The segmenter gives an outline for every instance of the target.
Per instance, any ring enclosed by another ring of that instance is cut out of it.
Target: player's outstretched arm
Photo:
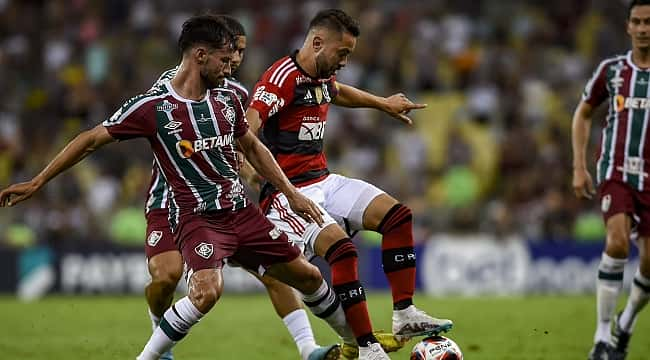
[[[405,123],[411,126],[412,120],[407,115],[412,110],[425,108],[427,104],[417,104],[408,99],[404,94],[400,93],[387,97],[380,97],[354,87],[337,82],[338,93],[333,102],[337,105],[347,107],[363,107],[376,108]]]
[[[286,196],[293,211],[307,221],[315,221],[319,226],[323,224],[322,214],[317,206],[310,200],[299,192],[289,181],[275,160],[270,152],[249,129],[244,135],[238,138],[239,147],[244,153],[247,159],[257,172],[265,178]]]
[[[40,173],[31,180],[27,182],[12,185],[0,192],[0,207],[11,206],[28,199],[48,182],[62,172],[76,164],[88,155],[107,143],[113,142],[115,139],[111,136],[103,125],[99,125],[94,128],[81,133],[70,142],[66,146]]]
[[[595,193],[593,181],[587,169],[586,154],[592,120],[593,107],[585,101],[581,101],[574,114],[572,124],[573,171],[573,181],[572,183],[575,194],[578,198],[582,197],[591,199]]]

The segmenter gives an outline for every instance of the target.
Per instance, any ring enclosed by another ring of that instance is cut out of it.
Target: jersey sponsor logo
[[[304,141],[322,140],[324,138],[324,134],[325,126],[326,122],[320,122],[320,117],[303,117],[303,121],[299,130],[298,139]]]
[[[175,130],[182,125],[182,124],[183,123],[172,120],[163,127],[169,130]]]
[[[205,259],[209,259],[212,256],[213,252],[213,244],[203,242],[196,246],[194,250],[195,250],[196,254]]]
[[[147,244],[152,247],[155,247],[162,237],[162,231],[152,231],[149,235],[147,239]]]
[[[621,95],[616,95],[614,99],[615,104],[615,108],[617,112],[621,112],[626,109],[639,110],[643,110],[650,109],[650,99],[646,98],[628,97],[627,98]]]
[[[640,157],[629,157],[624,160],[624,166],[617,166],[616,169],[621,172],[627,174],[640,176],[644,177],[648,177],[648,174],[644,170],[644,159]]]
[[[262,102],[271,108],[268,115],[269,117],[274,115],[280,108],[284,106],[284,99],[279,98],[276,94],[269,92],[265,91],[265,86],[261,86],[256,89],[253,99],[255,101],[260,101]]]
[[[162,103],[156,106],[156,111],[160,111],[162,112],[169,113],[178,108],[179,104],[169,102],[168,100],[164,100]]]
[[[181,157],[186,158],[190,158],[194,153],[214,149],[214,148],[232,145],[234,141],[234,135],[230,133],[226,135],[222,135],[194,140],[193,142],[188,140],[181,140],[177,142],[176,147],[178,153]]]
[[[608,194],[604,196],[603,197],[601,203],[601,211],[604,213],[608,212],[610,208],[611,204],[611,196],[612,195]]]
[[[299,85],[305,83],[310,83],[311,81],[312,80],[308,77],[303,75],[300,75],[296,77],[295,80],[296,85]]]
[[[610,86],[616,90],[617,90],[622,87],[624,83],[624,79],[618,75],[610,79]]]

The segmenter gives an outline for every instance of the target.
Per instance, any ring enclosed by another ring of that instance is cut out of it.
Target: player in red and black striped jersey
[[[594,344],[588,359],[624,359],[627,353],[627,346],[638,314],[650,299],[650,170],[650,139],[648,135],[650,120],[650,0],[635,0],[629,5],[627,29],[632,41],[632,50],[626,54],[606,59],[600,63],[587,85],[574,115],[572,137],[574,157],[573,185],[576,196],[590,198],[595,194],[591,177],[587,169],[586,151],[594,109],[606,101],[609,109],[602,131],[600,150],[596,171],[603,216],[607,230],[606,245],[599,265],[597,281],[597,326],[594,337]],[[637,242],[640,255],[640,265],[636,272],[627,304],[623,312],[614,319],[615,310],[623,285],[624,270],[629,254],[629,243],[633,226],[638,235]],[[613,320],[617,320],[610,335]]]
[[[304,222],[287,207],[286,199],[269,184],[265,184],[262,189],[261,205],[273,223],[289,234],[292,241],[303,246],[306,255],[318,255],[324,257],[331,265],[333,285],[347,310],[366,306],[364,292],[358,278],[356,248],[343,229],[376,231],[382,234],[383,267],[392,290],[394,307],[393,318],[393,334],[403,338],[449,330],[453,324],[449,320],[432,318],[414,307],[412,300],[415,287],[415,255],[413,244],[411,211],[392,197],[374,186],[363,181],[330,174],[323,148],[323,142],[329,106],[333,104],[349,107],[367,107],[379,109],[409,125],[408,111],[426,106],[413,103],[401,93],[386,98],[376,96],[336,81],[336,71],[345,65],[356,44],[359,28],[355,20],[340,10],[332,9],[319,12],[310,23],[308,33],[301,49],[275,62],[261,77],[252,92],[252,98],[247,114],[253,131],[258,131],[260,136],[293,184],[325,210],[325,227],[318,228]],[[369,318],[351,325],[357,342],[360,346],[359,357],[363,358],[374,346],[365,346],[376,342],[370,332],[371,326]],[[353,345],[354,339],[344,338],[345,345]]]
[[[131,98],[108,120],[92,129],[81,133],[73,140],[31,181],[10,186],[0,193],[0,206],[12,206],[30,197],[53,178],[102,146],[120,140],[142,137],[149,139],[156,162],[170,187],[169,203],[170,219],[176,240],[188,269],[189,295],[179,300],[166,311],[138,359],[143,360],[158,359],[188,332],[215,304],[224,288],[220,269],[225,258],[231,258],[246,268],[264,275],[274,276],[299,290],[308,298],[317,298],[332,292],[316,267],[308,263],[283,232],[272,225],[246,197],[239,179],[235,142],[256,169],[273,180],[292,200],[293,210],[318,223],[323,223],[318,207],[293,187],[263,144],[249,131],[242,106],[234,91],[217,87],[230,72],[234,36],[222,19],[210,15],[194,16],[184,23],[179,42],[182,58],[177,75],[143,94]],[[336,303],[331,295],[329,303]]]

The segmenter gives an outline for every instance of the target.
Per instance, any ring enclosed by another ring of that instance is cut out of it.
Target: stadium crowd
[[[0,0],[0,127],[0,187],[31,178],[76,132],[102,122],[131,95],[148,89],[159,74],[178,63],[176,39],[182,22],[191,15],[205,9],[234,15],[246,26],[249,41],[246,59],[237,76],[250,89],[271,61],[299,47],[307,20],[324,7],[342,7],[361,20],[362,36],[348,66],[338,74],[340,81],[386,95],[401,91],[418,102],[428,103],[428,108],[413,114],[415,124],[412,129],[375,111],[330,109],[326,141],[330,167],[339,173],[369,180],[408,204],[415,212],[417,241],[423,241],[438,232],[492,232],[501,237],[515,233],[536,241],[573,241],[583,239],[602,239],[603,233],[597,202],[585,203],[574,199],[571,187],[571,113],[591,72],[603,57],[627,50],[628,44],[622,23],[626,17],[620,0],[548,0],[544,1],[488,0],[262,1],[150,0],[55,0],[40,2]],[[0,212],[0,243],[19,243],[33,237],[45,241],[130,241],[141,246],[144,231],[143,203],[151,172],[151,154],[146,142],[131,142],[104,149],[47,186],[36,200]],[[594,123],[592,138],[599,139],[599,122]]]

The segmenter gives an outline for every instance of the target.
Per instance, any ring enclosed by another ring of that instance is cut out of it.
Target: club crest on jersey
[[[184,158],[190,158],[194,153],[209,150],[220,147],[232,145],[234,141],[234,137],[233,132],[225,135],[220,135],[212,137],[198,139],[193,141],[187,140],[179,140],[176,144],[176,149],[179,155]]]
[[[601,211],[604,213],[608,212],[610,208],[611,204],[611,196],[609,193],[602,198],[601,205]]]
[[[149,235],[147,239],[147,244],[152,247],[155,247],[162,237],[162,231],[152,231]]]
[[[213,245],[208,243],[203,242],[198,245],[194,249],[197,255],[198,255],[205,259],[209,259],[212,256],[213,252]]]

